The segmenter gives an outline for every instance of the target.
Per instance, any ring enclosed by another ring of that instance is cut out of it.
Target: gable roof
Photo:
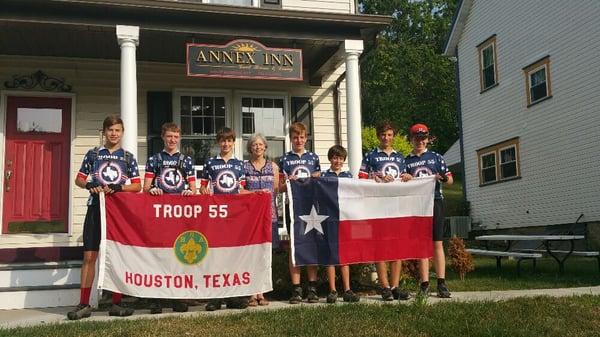
[[[444,47],[443,54],[449,56],[456,56],[456,46],[457,46],[461,36],[474,0],[459,0],[459,3],[455,12],[454,15],[450,31],[446,40],[445,46]]]

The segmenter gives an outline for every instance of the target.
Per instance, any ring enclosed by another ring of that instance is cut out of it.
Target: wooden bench
[[[520,275],[520,265],[522,260],[529,259],[533,260],[533,266],[535,270],[536,264],[536,259],[542,257],[542,254],[533,252],[529,253],[524,252],[508,251],[499,251],[480,249],[466,249],[466,251],[474,255],[487,256],[496,257],[496,265],[498,269],[501,269],[501,258],[507,258],[512,257],[517,258],[517,274]]]
[[[600,252],[598,251],[574,251],[570,252],[566,250],[555,250],[557,251],[552,251],[553,253],[562,254],[569,254],[575,256],[585,257],[596,258],[597,260],[599,273],[600,271]],[[547,254],[547,251],[543,249],[522,249],[519,251],[526,252],[532,252],[536,253]]]

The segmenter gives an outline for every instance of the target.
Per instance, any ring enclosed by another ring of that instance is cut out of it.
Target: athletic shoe
[[[90,317],[93,310],[90,305],[82,304],[80,303],[75,309],[67,313],[67,316],[69,320],[78,320],[84,318]]]
[[[399,300],[404,301],[402,300],[407,300],[410,298],[410,294],[406,291],[402,290],[398,287],[393,287],[395,288],[391,289],[393,297],[395,300]]]
[[[228,309],[244,309],[248,307],[248,298],[242,297],[232,297],[234,298],[229,298],[225,300],[226,305]]]
[[[159,314],[163,312],[161,303],[160,299],[154,299],[150,301],[149,309],[151,314]]]
[[[419,291],[417,295],[417,297],[426,298],[428,298],[430,290],[429,291],[429,286],[420,286]]]
[[[222,305],[222,299],[212,299],[206,304],[205,309],[207,311],[211,311],[220,310]]]
[[[343,298],[344,302],[358,302],[360,299],[360,297],[354,293],[353,292],[352,290],[346,290],[343,295]]]
[[[319,301],[319,297],[318,297],[316,288],[313,286],[309,286],[307,290],[307,302],[310,303],[318,303]]]
[[[114,316],[123,317],[130,316],[134,313],[134,309],[126,307],[116,304],[112,304],[112,305],[109,311],[108,310],[109,316]]]
[[[336,290],[332,291],[327,295],[326,302],[329,303],[336,303],[338,295]]]
[[[288,302],[291,304],[297,304],[301,303],[302,299],[302,287],[296,285],[292,291],[292,295]]]
[[[173,311],[176,312],[187,312],[188,310],[188,304],[185,303],[179,300],[173,300],[172,307]]]
[[[393,299],[393,295],[391,289],[388,287],[381,289],[381,296],[384,301],[392,301]]]
[[[451,296],[451,295],[445,283],[439,283],[437,286],[437,296],[441,298],[450,298]]]

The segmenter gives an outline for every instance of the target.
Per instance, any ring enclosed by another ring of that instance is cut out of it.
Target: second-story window
[[[498,83],[497,57],[496,50],[496,36],[494,35],[477,46],[479,55],[480,75],[480,79],[481,93],[497,85]]]
[[[530,106],[546,99],[552,97],[550,74],[550,59],[548,55],[523,69],[526,77],[527,101],[528,106]]]

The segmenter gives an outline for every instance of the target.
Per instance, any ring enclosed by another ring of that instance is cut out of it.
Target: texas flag
[[[219,298],[251,295],[272,290],[271,271],[271,197],[269,193],[260,193],[241,195],[213,195],[191,196],[169,195],[155,196],[143,194],[121,192],[102,198],[104,205],[100,210],[103,223],[103,238],[100,249],[100,258],[99,288],[118,292],[138,297],[167,298]]]
[[[308,265],[333,265],[376,262],[394,260],[427,258],[432,256],[432,224],[435,181],[433,177],[417,178],[407,182],[378,183],[372,180],[363,180],[343,178],[315,178],[290,181],[290,206],[292,223],[290,228],[293,264],[297,266]]]

